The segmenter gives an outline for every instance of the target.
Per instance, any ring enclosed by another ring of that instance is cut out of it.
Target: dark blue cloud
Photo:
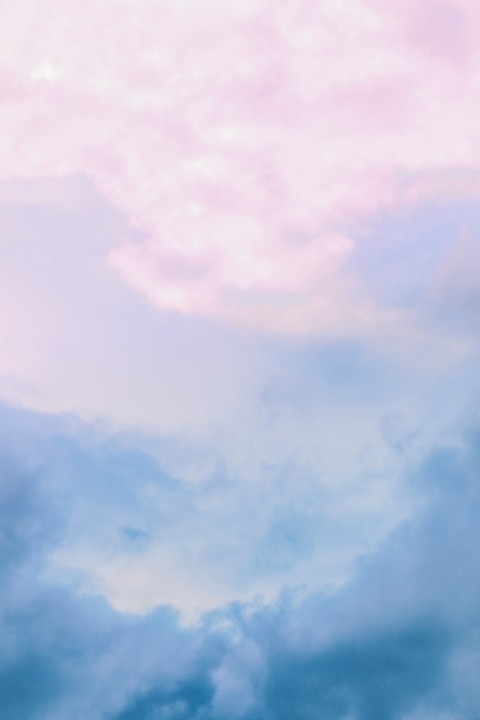
[[[299,602],[284,596],[271,606],[255,610],[238,605],[211,614],[195,627],[182,628],[174,611],[165,607],[143,616],[123,615],[113,610],[102,598],[79,593],[75,587],[56,585],[48,575],[48,555],[61,540],[69,511],[70,469],[76,467],[75,481],[86,471],[99,475],[100,443],[89,454],[70,429],[59,439],[57,423],[41,437],[30,429],[43,419],[17,413],[9,428],[23,420],[22,452],[3,449],[0,458],[0,717],[4,720],[59,720],[81,718],[92,720],[344,720],[404,720],[417,717],[434,720],[443,713],[470,720],[479,707],[480,626],[480,445],[478,432],[468,431],[461,443],[435,450],[408,479],[417,490],[420,508],[415,517],[394,532],[380,548],[360,562],[355,579],[331,596],[312,595]],[[122,493],[122,464],[119,456],[104,466],[108,471],[95,492],[103,494],[114,476]],[[137,526],[121,526],[126,542],[148,541]],[[154,472],[146,457],[132,464],[148,474]],[[298,532],[289,524],[279,532]],[[4,429],[10,413],[4,409]],[[43,446],[45,462],[39,460]]]
[[[339,642],[321,652],[301,653],[278,648],[269,654],[269,673],[265,696],[269,717],[281,720],[311,720],[319,716],[327,720],[349,716],[362,720],[388,720],[401,717],[417,700],[437,687],[444,678],[444,666],[450,645],[448,633],[441,623],[430,620],[419,621],[402,628],[392,628]]]
[[[215,691],[215,684],[213,679],[212,672],[218,665],[225,652],[225,645],[210,638],[208,642],[189,669],[188,674],[173,681],[161,681],[145,691],[135,694],[120,713],[115,716],[115,720],[153,720],[164,717],[186,720],[197,717],[202,713],[210,713]]]

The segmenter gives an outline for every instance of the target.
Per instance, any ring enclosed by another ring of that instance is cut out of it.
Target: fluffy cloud
[[[470,201],[478,196],[478,3],[471,0],[433,2],[232,0],[53,2],[0,0],[3,27],[0,48],[0,348],[0,393],[46,414],[0,408],[0,714],[2,718],[122,720],[377,720],[432,720],[471,717],[480,705],[478,518],[478,422],[458,426],[459,408],[477,392],[479,254],[474,243],[479,214]],[[108,418],[95,426],[59,413]],[[311,338],[292,343],[291,333]]]
[[[356,242],[355,232],[380,211],[413,202],[447,184],[452,170],[477,167],[479,142],[477,85],[480,60],[473,30],[480,17],[477,3],[466,0],[447,2],[299,2],[293,5],[272,0],[248,3],[225,2],[95,2],[86,7],[71,0],[60,5],[3,0],[4,25],[0,63],[4,102],[0,124],[5,143],[0,152],[0,171],[4,177],[84,173],[144,232],[138,243],[127,240],[111,251],[110,259],[126,279],[162,308],[204,314],[284,332],[342,334],[373,332],[400,321],[402,316],[372,304],[346,266]]]
[[[325,457],[322,464],[313,458],[280,454],[277,448],[270,449],[271,457],[267,458],[266,438],[262,439],[263,459],[259,460],[245,452],[246,459],[229,457],[228,448],[170,438],[142,438],[139,434],[114,438],[72,422],[68,428],[62,420],[4,410],[1,416],[6,441],[35,467],[48,457],[48,481],[53,497],[69,500],[60,538],[49,552],[51,577],[60,580],[72,578],[86,591],[102,593],[119,611],[144,612],[160,604],[171,604],[188,619],[235,600],[271,599],[286,587],[304,593],[313,587],[333,588],[345,582],[357,557],[375,546],[411,509],[411,497],[398,484],[398,464],[386,445],[378,466],[362,458],[362,446],[358,450],[358,467],[342,466]],[[284,445],[292,430],[286,427]],[[391,478],[381,477],[381,473],[392,472]]]
[[[0,668],[0,709],[7,720],[24,715],[37,720],[87,716],[95,720],[151,720],[158,718],[217,720],[221,718],[310,720],[320,715],[331,718],[411,720],[470,716],[478,707],[478,669],[479,567],[477,555],[479,494],[478,481],[478,432],[474,427],[456,444],[435,449],[416,469],[411,479],[422,501],[415,515],[358,565],[355,578],[330,596],[315,592],[297,603],[285,596],[268,607],[234,605],[204,617],[198,625],[183,629],[167,607],[142,616],[117,614],[100,597],[80,594],[74,585],[51,581],[48,557],[64,535],[65,520],[72,510],[70,492],[61,493],[51,465],[51,443],[37,439],[49,461],[39,464],[34,449],[24,447],[22,462],[13,451],[2,450],[1,541],[1,600],[2,654]],[[127,570],[123,582],[131,582]]]

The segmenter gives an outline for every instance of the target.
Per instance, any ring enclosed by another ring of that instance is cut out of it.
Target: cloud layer
[[[457,183],[455,171],[476,168],[479,144],[477,87],[480,61],[474,30],[480,19],[478,5],[470,0],[431,2],[297,2],[294,6],[273,0],[247,3],[163,2],[112,3],[104,0],[86,8],[70,0],[46,11],[44,2],[2,2],[5,29],[0,57],[4,102],[0,124],[6,142],[0,154],[0,173],[30,177],[84,173],[144,233],[141,240],[120,242],[110,258],[125,278],[163,309],[204,314],[286,333],[359,334],[389,327],[402,318],[373,304],[346,266],[361,229],[377,213],[410,203]]]
[[[3,720],[373,720],[473,720],[480,708],[479,601],[478,313],[480,256],[478,251],[480,10],[477,0],[224,0],[63,0],[0,0],[0,542],[0,715]]]
[[[205,617],[199,625],[182,629],[174,612],[164,608],[143,616],[120,615],[98,597],[80,594],[71,586],[52,581],[48,559],[64,535],[65,519],[72,511],[69,489],[61,493],[50,440],[39,440],[48,462],[35,462],[36,451],[24,445],[22,461],[14,451],[2,449],[1,522],[1,600],[2,652],[0,675],[2,716],[9,720],[23,715],[36,720],[89,717],[93,720],[152,720],[156,718],[211,720],[252,718],[312,720],[320,715],[333,720],[420,719],[472,717],[478,706],[478,632],[480,577],[477,557],[479,496],[478,483],[478,431],[474,426],[454,445],[438,447],[419,465],[411,478],[423,501],[419,511],[358,565],[354,579],[330,596],[314,593],[296,603],[286,596],[266,608],[236,604]],[[22,415],[23,426],[35,426],[40,419]],[[3,410],[4,425],[10,416]],[[70,454],[77,442],[72,438]]]

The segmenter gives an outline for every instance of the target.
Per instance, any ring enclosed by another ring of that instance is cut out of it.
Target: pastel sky
[[[0,719],[12,720],[474,720],[480,712],[480,4],[476,0],[0,0]]]

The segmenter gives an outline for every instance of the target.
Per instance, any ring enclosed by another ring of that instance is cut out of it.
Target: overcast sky
[[[480,712],[480,375],[480,3],[471,0],[0,0],[0,718],[8,720],[474,720]]]

